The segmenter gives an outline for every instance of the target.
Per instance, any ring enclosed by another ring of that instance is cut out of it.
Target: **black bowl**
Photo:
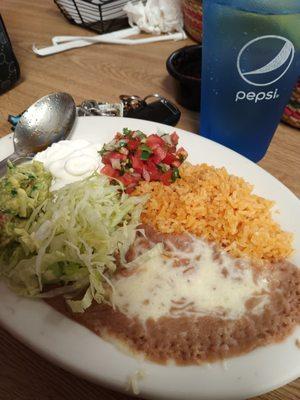
[[[201,87],[201,69],[202,47],[201,45],[193,45],[191,46],[187,46],[177,50],[171,54],[166,63],[166,66],[169,73],[175,79],[177,87],[176,100],[180,104],[186,108],[195,111],[200,111]]]

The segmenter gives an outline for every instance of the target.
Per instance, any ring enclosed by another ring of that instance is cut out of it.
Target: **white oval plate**
[[[111,344],[104,341],[85,328],[66,318],[41,301],[18,298],[1,283],[0,288],[0,321],[14,336],[51,361],[66,369],[89,380],[120,391],[125,391],[129,380],[136,371],[143,371],[146,375],[138,382],[141,397],[152,399],[205,400],[243,399],[264,393],[284,385],[300,376],[300,351],[295,344],[296,339],[300,338],[300,326],[282,343],[257,349],[246,355],[229,359],[225,362],[221,362],[199,366],[163,366],[133,358],[119,351]],[[280,213],[273,216],[281,223],[283,228],[294,233],[295,237],[294,246],[296,250],[291,260],[300,266],[300,200],[281,183],[258,166],[234,152],[220,145],[194,134],[176,128],[180,138],[180,144],[189,151],[189,160],[193,163],[205,162],[218,167],[225,166],[229,172],[242,177],[254,184],[256,193],[276,201]],[[141,130],[148,134],[159,131],[170,132],[175,131],[172,127],[141,120],[122,118],[98,117],[80,117],[71,135],[72,139],[83,138],[100,145],[112,139],[115,132],[125,127]],[[0,160],[11,153],[13,149],[11,134],[0,140]]]

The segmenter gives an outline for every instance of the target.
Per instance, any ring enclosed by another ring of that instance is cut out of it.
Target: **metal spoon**
[[[67,137],[73,126],[76,115],[76,107],[72,96],[66,93],[54,93],[43,97],[33,104],[24,112],[15,128],[13,139],[14,147],[14,153],[0,162],[0,177],[6,173],[7,160],[14,162],[21,159],[32,158],[36,153],[45,149],[53,143],[61,140]]]

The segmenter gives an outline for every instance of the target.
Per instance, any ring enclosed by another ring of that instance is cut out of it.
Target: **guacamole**
[[[0,212],[6,213],[23,218],[28,218],[34,209],[42,203],[49,195],[49,188],[51,184],[52,178],[51,174],[44,169],[43,164],[37,161],[33,161],[32,163],[23,164],[16,166],[9,162],[8,167],[7,175],[0,180]]]
[[[16,166],[9,161],[8,166],[7,175],[0,180],[0,247],[6,246],[8,243],[17,238],[17,230],[23,227],[33,211],[49,197],[49,189],[51,184],[52,178],[51,174],[45,170],[43,164],[37,161]]]

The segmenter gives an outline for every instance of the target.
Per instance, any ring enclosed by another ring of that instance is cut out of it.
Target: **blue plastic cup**
[[[300,0],[203,0],[203,39],[202,62],[201,119],[201,134],[234,150],[256,162],[260,160],[265,154],[288,101],[294,85],[300,73]]]

